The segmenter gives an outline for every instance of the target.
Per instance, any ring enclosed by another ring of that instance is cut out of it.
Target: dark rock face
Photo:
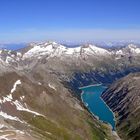
[[[129,74],[130,73],[132,73],[139,72],[140,70],[139,66],[138,68],[127,68],[122,71],[118,71],[118,72],[113,71],[112,73],[106,73],[98,71],[93,71],[85,73],[86,72],[77,72],[73,74],[69,81],[66,81],[62,79],[60,80],[64,81],[63,84],[65,85],[73,91],[74,96],[78,97],[80,100],[81,96],[81,90],[79,90],[79,87],[86,86],[99,83],[106,85],[110,85],[110,84],[118,79],[119,79]]]
[[[102,95],[102,97],[103,99],[112,110],[115,114],[116,118],[116,127],[119,134],[124,140],[139,140],[140,138],[140,73],[134,73],[136,74],[131,74],[119,80],[110,86]]]

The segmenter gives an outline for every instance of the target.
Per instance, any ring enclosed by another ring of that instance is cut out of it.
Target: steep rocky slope
[[[83,107],[78,100],[71,96],[70,92],[61,85],[61,83],[57,83],[56,87],[53,85],[55,82],[47,84],[44,80],[37,81],[37,78],[35,79],[29,75],[24,75],[24,73],[20,73],[18,74],[14,72],[10,73],[5,73],[0,76],[0,120],[1,124],[0,127],[1,131],[0,134],[0,138],[19,139],[27,140],[36,139],[49,139],[60,140],[64,139],[71,140],[83,140],[87,139],[88,140],[95,139],[99,140],[110,139],[110,140],[114,139],[110,129],[107,125],[103,124],[90,115]]]
[[[103,93],[102,97],[103,99],[112,110],[115,114],[117,122],[116,125],[118,133],[124,140],[139,140],[140,138],[140,73],[134,73],[136,74],[131,74],[119,80],[113,84]]]

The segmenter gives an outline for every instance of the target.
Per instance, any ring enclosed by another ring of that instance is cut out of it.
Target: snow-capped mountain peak
[[[48,42],[44,43],[36,44],[33,45],[32,43],[32,48],[25,53],[24,52],[23,58],[34,57],[38,56],[49,55],[55,52],[56,49],[57,51],[57,49],[61,51],[65,49],[65,47],[61,45],[54,42]]]
[[[106,49],[100,48],[94,45],[90,44],[82,46],[82,49],[84,49],[95,54],[99,54],[97,55],[101,54],[104,54],[109,53]]]
[[[133,44],[129,44],[127,47],[131,53],[134,53],[139,54],[140,52],[140,48]]]
[[[26,52],[25,53],[24,52],[23,59],[30,57],[37,57],[41,58],[40,57],[45,55],[53,57],[54,56],[60,57],[61,56],[71,56],[76,55],[80,56],[81,54],[96,55],[101,55],[109,53],[106,49],[101,48],[94,46],[96,45],[87,44],[89,45],[78,46],[74,48],[72,48],[66,47],[60,44],[53,42],[45,42],[47,43],[33,44],[32,45],[31,49],[30,49]]]
[[[116,56],[117,54],[117,59],[122,57],[123,56],[129,56],[127,57],[132,56],[139,55],[140,53],[140,49],[137,45],[131,44],[127,45],[127,46],[120,49],[115,50],[117,51],[112,51],[112,54],[113,52]]]

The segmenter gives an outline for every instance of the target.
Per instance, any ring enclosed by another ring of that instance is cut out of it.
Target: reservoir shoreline
[[[86,94],[83,90],[87,88],[88,88],[92,87],[90,88],[94,87],[98,86],[96,87],[101,86],[103,87],[101,88],[105,87],[105,88],[107,87],[101,84],[94,84],[92,85],[80,87],[79,88],[81,91],[82,89],[81,94],[81,98],[82,102],[84,105],[95,118],[104,123],[109,125],[110,127],[111,125],[112,131],[113,131],[117,130],[115,128],[116,122],[115,115],[111,109],[109,107],[104,101],[101,97],[99,97],[100,99],[109,110],[112,114],[113,116],[113,120],[115,123],[114,127],[108,122],[101,119],[100,116],[99,116],[95,114],[94,113],[89,106],[89,104],[88,103],[84,101],[83,96],[83,94]]]

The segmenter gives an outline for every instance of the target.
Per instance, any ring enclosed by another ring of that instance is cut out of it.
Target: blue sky
[[[140,0],[0,0],[0,42],[25,42],[45,40],[57,40],[61,41],[65,40],[69,41],[94,40],[140,40]]]

